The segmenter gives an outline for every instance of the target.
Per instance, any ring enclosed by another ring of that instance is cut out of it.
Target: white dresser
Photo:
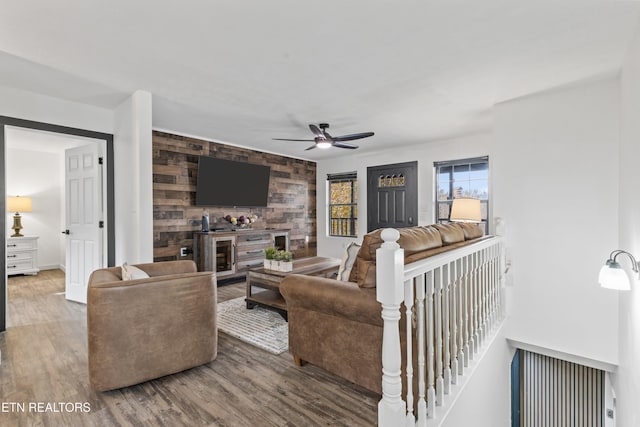
[[[7,237],[7,262],[6,267],[7,271],[7,275],[25,274],[36,275],[39,271],[37,258],[38,244],[38,236],[26,236],[22,237]]]

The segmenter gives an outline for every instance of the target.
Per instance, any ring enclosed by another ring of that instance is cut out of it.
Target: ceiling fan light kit
[[[329,123],[320,123],[317,125],[313,124],[309,124],[309,128],[314,135],[314,139],[293,139],[273,138],[274,140],[285,141],[299,141],[314,142],[315,144],[309,147],[304,151],[316,148],[325,149],[332,147],[335,147],[347,149],[358,149],[357,145],[352,144],[345,142],[374,136],[374,132],[368,132],[346,135],[335,137],[331,136],[327,131],[329,127]]]

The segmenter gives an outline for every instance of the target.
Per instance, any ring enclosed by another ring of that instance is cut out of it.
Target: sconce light
[[[629,278],[616,259],[619,255],[624,254],[628,256],[632,263],[632,268],[635,273],[639,274],[638,263],[634,257],[628,252],[621,250],[616,250],[611,253],[605,265],[601,268],[598,281],[601,286],[605,288],[619,290],[630,290],[630,283]]]
[[[481,203],[479,199],[471,198],[455,198],[452,203],[450,217],[450,221],[455,222],[463,222],[480,223],[482,219],[481,216]]]

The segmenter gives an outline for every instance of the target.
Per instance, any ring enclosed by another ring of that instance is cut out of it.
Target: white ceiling
[[[4,1],[0,18],[0,84],[113,109],[136,89],[152,92],[154,127],[308,159],[319,159],[347,153],[338,149],[303,151],[310,143],[274,141],[270,138],[308,138],[308,123],[329,122],[332,135],[374,131],[376,136],[359,141],[359,152],[430,141],[485,130],[491,127],[491,108],[495,103],[562,86],[618,73],[633,32],[638,28],[640,2],[611,0],[595,1],[411,1],[365,0],[310,2],[291,0],[255,1],[190,0],[163,2],[148,0],[76,0],[54,1]]]

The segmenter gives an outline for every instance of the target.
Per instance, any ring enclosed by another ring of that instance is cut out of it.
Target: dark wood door
[[[367,218],[367,232],[380,228],[403,228],[417,225],[418,203],[417,161],[397,164],[367,167],[367,195],[368,199]]]

